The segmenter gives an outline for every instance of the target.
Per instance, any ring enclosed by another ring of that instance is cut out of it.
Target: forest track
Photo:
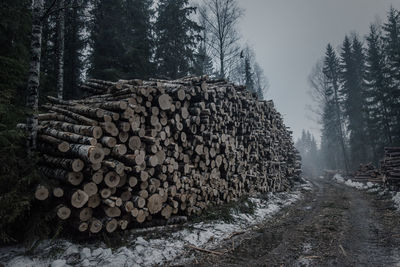
[[[295,204],[284,209],[271,219],[258,226],[257,230],[248,231],[229,240],[214,249],[230,251],[222,255],[203,254],[198,253],[196,259],[187,266],[400,266],[400,213],[396,211],[388,197],[354,189],[330,180],[315,179],[310,181],[314,186],[312,191],[306,193],[304,199]]]

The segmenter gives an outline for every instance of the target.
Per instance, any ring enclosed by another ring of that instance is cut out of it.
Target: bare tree
[[[63,81],[64,75],[63,76],[64,70],[64,38],[65,22],[64,18],[65,10],[65,6],[64,0],[58,0],[58,5],[57,28],[57,81],[57,96],[59,99],[63,99],[63,89],[64,85]]]
[[[308,108],[310,111],[318,117],[318,122],[321,123],[320,119],[323,114],[323,109],[328,100],[325,93],[326,89],[326,81],[325,76],[323,72],[323,60],[319,60],[315,65],[312,70],[308,77],[308,81],[311,88],[308,92],[312,99],[317,105],[309,105]]]
[[[239,56],[240,52],[240,48],[238,44],[240,37],[237,30],[237,24],[240,18],[243,14],[243,10],[238,5],[237,0],[204,0],[204,4],[200,9],[200,15],[205,22],[205,28],[209,34],[209,38],[207,42],[211,49],[213,55],[218,58],[219,70],[219,74],[221,78],[225,78],[227,73]]]
[[[40,77],[40,64],[41,56],[42,34],[42,16],[44,8],[44,4],[43,0],[34,0],[32,7],[32,22],[31,45],[31,55],[29,71],[27,90],[27,107],[30,111],[27,121],[26,127],[28,136],[27,137],[27,143],[28,155],[31,156],[36,147],[37,128],[38,122],[37,114],[38,112],[38,92]]]

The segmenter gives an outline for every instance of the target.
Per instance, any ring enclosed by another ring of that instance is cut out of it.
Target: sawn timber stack
[[[40,170],[51,182],[38,186],[35,193],[37,199],[54,203],[54,209],[60,219],[70,221],[72,226],[82,232],[97,233],[101,231],[111,232],[137,226],[146,221],[157,220],[168,220],[171,216],[199,214],[210,205],[217,205],[235,200],[244,195],[287,190],[300,168],[290,132],[284,124],[282,117],[275,109],[272,101],[260,101],[243,86],[237,86],[224,80],[210,80],[206,77],[191,77],[178,80],[122,80],[115,82],[90,79],[81,86],[89,96],[80,100],[64,100],[48,97],[50,103],[43,106],[49,113],[39,114],[38,147],[40,154]]]

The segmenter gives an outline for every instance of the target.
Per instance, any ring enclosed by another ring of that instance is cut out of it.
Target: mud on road
[[[400,216],[387,196],[357,190],[332,181],[320,179],[311,181],[314,186],[313,191],[307,192],[303,200],[283,210],[271,219],[260,225],[255,229],[234,237],[217,247],[215,251],[229,251],[221,255],[197,253],[194,261],[188,266],[400,266]]]

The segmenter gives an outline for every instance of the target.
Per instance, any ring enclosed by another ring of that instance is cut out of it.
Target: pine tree
[[[383,25],[383,29],[384,33],[383,38],[385,46],[385,51],[387,58],[388,73],[390,76],[393,87],[399,88],[400,82],[400,15],[398,11],[391,6],[387,19],[388,21]]]
[[[92,78],[96,78],[108,80],[117,80],[121,78],[127,78],[122,65],[123,58],[125,54],[124,43],[124,39],[121,32],[124,25],[124,20],[123,15],[124,9],[123,0],[96,0],[93,6],[93,20],[91,32],[91,46],[93,51],[91,55],[91,66],[89,73]]]
[[[318,156],[318,149],[316,141],[314,137],[310,132],[303,129],[301,138],[298,139],[295,145],[300,154],[302,158],[302,165],[304,175],[315,177],[321,169],[320,168]]]
[[[154,43],[152,33],[152,26],[151,19],[154,13],[152,9],[153,1],[151,0],[127,0],[124,2],[123,27],[122,25],[123,46],[124,54],[121,63],[126,77],[133,78],[149,78],[154,75],[155,67],[152,61],[152,56]]]
[[[362,163],[367,161],[367,156],[366,145],[367,138],[365,134],[366,129],[364,111],[365,105],[363,89],[364,58],[362,44],[355,35],[352,41],[346,36],[342,46],[341,61],[341,81],[342,85],[341,89],[341,93],[343,97],[343,104],[344,110],[348,123],[350,153],[353,167],[355,167]]]
[[[400,16],[399,11],[391,7],[387,18],[387,22],[383,26],[384,33],[383,37],[384,43],[384,47],[387,61],[386,62],[386,74],[390,82],[388,95],[391,100],[387,107],[392,116],[398,118],[400,117]],[[396,145],[400,144],[400,123],[398,119],[393,122],[393,126],[392,130],[394,135],[392,142]]]
[[[27,0],[3,0],[1,4],[0,13],[0,56],[11,58],[18,60],[23,60],[29,57],[29,35],[26,34],[31,30],[30,10],[29,9],[31,1]]]
[[[340,144],[343,161],[343,165],[348,172],[348,161],[346,149],[346,144],[343,119],[342,118],[341,99],[339,99],[339,91],[340,71],[339,60],[337,57],[336,53],[330,44],[328,44],[325,55],[323,72],[326,78],[326,92],[325,92],[327,101],[326,105],[326,109],[324,111],[324,130],[328,132],[326,132],[327,137],[330,136],[331,141]]]
[[[92,11],[94,17],[91,32],[91,45],[93,49],[91,57],[91,68],[89,73],[92,77],[97,78],[115,80],[120,79],[143,78],[148,78],[154,75],[154,65],[152,61],[154,43],[152,35],[152,26],[151,19],[153,15],[152,6],[153,0],[119,0],[115,1],[107,0],[97,0]]]
[[[87,7],[87,1],[83,0],[72,0],[70,5],[67,6],[65,12],[65,34],[64,67],[64,96],[68,99],[79,98],[82,94],[79,87],[82,78],[82,74],[85,65],[84,58],[85,49],[89,39],[84,35],[84,31],[87,29],[86,25],[88,20],[85,16],[85,11]]]
[[[212,58],[208,55],[207,50],[205,44],[202,43],[194,57],[195,57],[193,68],[193,74],[198,75],[196,76],[209,75],[209,76],[213,75],[214,70],[213,69],[213,65]]]
[[[335,105],[330,92],[326,91],[326,96],[327,98],[323,108],[323,112],[321,120],[322,127],[321,144],[321,153],[323,160],[325,168],[334,170],[343,168],[343,155],[342,151],[339,147],[340,141],[337,132],[336,120],[335,109]]]
[[[31,23],[31,19],[30,1],[26,0],[4,0],[1,5],[0,12],[0,89],[0,124],[15,125],[16,121],[15,119],[17,114],[21,115],[22,111],[18,107],[25,106],[24,96],[26,95],[26,79],[28,67],[30,41]]]
[[[255,93],[253,73],[252,69],[252,65],[250,59],[250,57],[245,57],[245,72],[244,70],[245,78],[245,83],[247,90],[248,90],[253,93]]]
[[[253,67],[254,71],[254,78],[255,90],[257,94],[259,99],[262,100],[264,99],[264,94],[267,89],[268,89],[269,85],[268,80],[264,73],[264,71],[261,67],[257,62],[255,62]]]
[[[194,51],[196,47],[196,43],[201,39],[199,34],[201,27],[189,17],[195,12],[196,8],[188,6],[189,2],[188,0],[160,0],[157,9],[158,16],[155,25],[155,29],[157,38],[156,43],[156,60],[158,67],[158,74],[163,77],[173,79],[185,76],[191,72],[194,59]]]
[[[365,73],[365,78],[367,114],[367,119],[369,139],[376,143],[374,150],[373,148],[375,161],[376,163],[384,146],[392,144],[393,135],[392,134],[392,122],[394,118],[389,108],[391,106],[390,89],[390,82],[386,74],[386,62],[384,52],[384,47],[379,29],[377,25],[371,25],[369,34],[367,38],[366,66]]]

